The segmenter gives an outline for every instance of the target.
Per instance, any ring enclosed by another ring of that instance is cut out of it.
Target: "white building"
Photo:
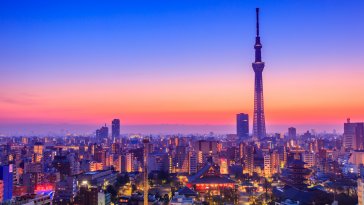
[[[269,153],[265,153],[264,156],[264,176],[267,177],[271,177],[272,175],[271,171],[272,169],[271,164],[272,166],[271,161],[271,154]]]
[[[306,164],[305,163],[305,168],[310,168],[314,166],[315,166],[315,154],[311,152],[306,152],[302,154],[303,160]]]
[[[169,204],[172,205],[193,205],[194,203],[194,199],[192,198],[188,198],[182,195],[178,195],[178,193],[176,193],[176,194],[171,200]]]

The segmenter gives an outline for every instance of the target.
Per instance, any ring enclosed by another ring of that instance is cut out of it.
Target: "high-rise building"
[[[131,151],[130,153],[127,153],[126,156],[125,165],[126,163],[126,172],[131,172],[135,171],[134,168],[133,163],[134,165],[134,155]]]
[[[264,164],[264,176],[267,177],[271,177],[271,176],[280,172],[280,158],[278,150],[272,150],[274,151],[270,151],[263,154]]]
[[[63,178],[71,175],[71,164],[67,156],[63,156],[57,155],[59,156],[55,156],[53,161],[52,164],[55,169],[60,172],[60,173],[62,177]]]
[[[103,139],[108,138],[109,134],[109,131],[107,126],[106,125],[102,127],[101,128],[96,130],[96,138],[100,140]]]
[[[121,152],[121,144],[118,142],[114,142],[111,146],[111,153],[114,154],[120,154]]]
[[[270,177],[272,176],[271,169],[272,169],[271,166],[272,165],[271,160],[271,155],[268,151],[268,153],[264,153],[263,157],[264,159],[264,176],[266,177]]]
[[[239,113],[238,115],[237,113],[237,119],[236,117],[237,123],[237,135],[239,140],[247,139],[249,136],[249,119],[248,114],[243,113]]]
[[[315,164],[315,154],[313,152],[309,152],[307,151],[302,154],[302,159],[304,163],[305,161],[305,163],[304,167],[306,168],[310,168],[314,166]]]
[[[202,163],[203,164],[209,159],[216,160],[214,161],[218,162],[218,156],[221,150],[221,144],[219,141],[215,140],[198,140],[193,143],[193,149],[197,152],[198,156],[198,163]]]
[[[56,183],[54,199],[53,197],[53,204],[72,204],[77,191],[77,187],[76,178],[74,177],[67,177],[67,178],[63,180]]]
[[[189,174],[191,175],[197,173],[197,167],[198,169],[197,164],[198,164],[197,153],[193,151],[190,151],[189,154]]]
[[[225,158],[220,158],[220,174],[228,174],[228,160]]]
[[[288,128],[288,139],[296,139],[296,128],[292,127]]]
[[[274,150],[271,154],[271,174],[273,175],[281,172],[280,165],[281,161],[280,163],[280,155],[278,151],[279,150]]]
[[[123,160],[122,159],[122,155],[117,155],[113,157],[113,166],[115,169],[115,171],[120,172],[118,173],[122,172],[122,164]]]
[[[0,165],[0,180],[4,181],[3,182],[3,202],[6,202],[12,199],[13,187],[13,170],[12,164],[8,164],[10,165]]]
[[[347,121],[347,123],[344,123],[344,137],[343,144],[345,149],[364,150],[364,122],[356,123],[351,123],[349,118]]]
[[[89,165],[89,171],[94,171],[103,170],[103,163],[94,161],[91,161]]]
[[[41,143],[38,142],[34,144],[33,151],[34,152],[32,160],[34,162],[39,162],[41,161],[43,157],[43,153],[44,145]]]
[[[256,35],[254,49],[255,47],[255,62],[251,64],[255,73],[255,84],[254,103],[254,107],[253,130],[253,137],[260,138],[258,139],[266,137],[265,119],[264,110],[263,87],[263,79],[262,74],[265,64],[262,60],[261,55],[261,51],[262,45],[260,41],[259,30],[259,8],[256,8]]]
[[[117,138],[121,137],[120,136],[120,120],[118,119],[114,119],[112,122],[112,137],[113,141]]]
[[[98,205],[98,194],[99,192],[97,187],[86,186],[82,185],[80,188],[79,192],[75,200],[75,204],[84,205],[88,204],[89,205]]]
[[[285,167],[285,166],[287,163],[287,153],[286,146],[281,146],[278,148],[279,160],[280,164],[278,165],[281,167]]]
[[[180,145],[176,147],[175,160],[175,165],[178,172],[188,172],[188,156],[187,147],[182,145]]]
[[[159,171],[163,172],[168,173],[169,169],[169,162],[168,153],[164,152],[153,152],[155,153],[148,154],[148,174],[153,171]]]
[[[4,187],[3,186],[3,182],[4,181],[0,180],[0,203],[4,202],[3,201],[3,196],[4,192],[3,194]]]
[[[244,169],[244,173],[248,173],[251,176],[253,174],[254,170],[254,146],[250,145],[247,145],[244,150],[244,165],[245,163]]]

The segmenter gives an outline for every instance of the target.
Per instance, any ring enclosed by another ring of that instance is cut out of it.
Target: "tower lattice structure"
[[[262,74],[265,64],[266,63],[262,62],[261,51],[262,45],[260,41],[259,30],[259,8],[256,8],[256,35],[254,48],[255,50],[255,62],[252,63],[252,66],[255,73],[255,82],[254,105],[253,128],[253,137],[260,139],[265,137],[266,135],[265,118],[264,109],[263,86],[263,79]]]

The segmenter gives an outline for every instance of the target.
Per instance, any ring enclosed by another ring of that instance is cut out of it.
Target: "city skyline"
[[[364,98],[362,94],[364,70],[363,46],[364,24],[363,2],[335,0],[325,1],[302,0],[298,1],[264,1],[180,0],[174,1],[160,0],[153,1],[135,0],[102,2],[94,1],[65,1],[59,2],[0,2],[0,47],[0,204],[75,205],[228,205],[289,205],[329,204],[334,205],[364,205]]]
[[[254,9],[258,4],[264,11],[260,18],[264,21],[264,55],[269,67],[265,74],[265,110],[267,117],[267,132],[283,131],[292,126],[297,127],[299,132],[312,128],[319,131],[336,129],[342,131],[341,124],[349,117],[354,121],[362,120],[364,97],[359,94],[363,87],[362,50],[363,40],[352,36],[362,36],[364,28],[360,23],[362,3],[358,1],[343,4],[339,1],[310,3],[300,1],[283,5],[279,8],[271,2],[240,2],[226,3],[215,1],[211,3],[204,2],[170,3],[163,2],[145,3],[141,8],[131,2],[109,6],[104,5],[98,10],[98,4],[93,2],[89,4],[80,3],[70,5],[71,9],[66,16],[67,6],[54,3],[43,3],[28,5],[34,10],[28,10],[11,3],[2,3],[0,26],[5,29],[0,35],[0,41],[2,45],[0,67],[2,75],[0,83],[2,88],[0,102],[0,133],[9,132],[9,127],[20,128],[36,125],[36,129],[41,129],[43,125],[55,126],[61,124],[97,126],[119,117],[123,126],[163,125],[196,126],[200,125],[225,126],[224,132],[234,133],[235,114],[243,112],[253,116],[253,85],[254,79],[250,64],[253,58],[252,52],[254,36]],[[22,11],[22,15],[13,16],[15,10]]]

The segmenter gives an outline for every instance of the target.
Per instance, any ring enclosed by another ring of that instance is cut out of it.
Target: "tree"
[[[271,189],[271,184],[267,179],[266,177],[264,180],[264,184],[263,184],[265,191],[265,201],[268,201],[268,190]]]
[[[169,200],[169,195],[167,194],[165,194],[163,198],[164,198],[164,201],[168,203],[170,199]]]
[[[114,187],[115,186],[109,185],[108,185],[106,189],[106,192],[111,194],[111,200],[114,202],[118,201],[117,200],[117,192]]]

